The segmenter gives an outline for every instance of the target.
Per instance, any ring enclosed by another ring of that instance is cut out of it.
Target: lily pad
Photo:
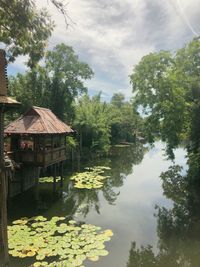
[[[39,183],[53,183],[54,181],[54,177],[50,176],[51,177],[40,177],[39,179]],[[58,183],[61,179],[61,177],[56,177],[56,183]]]
[[[110,177],[105,175],[105,171],[111,170],[110,169],[110,167],[102,166],[96,166],[94,167],[86,167],[84,172],[77,173],[70,178],[70,179],[75,181],[75,183],[74,187],[81,189],[92,189],[96,188],[97,189],[103,187],[104,181],[106,179]]]
[[[109,253],[105,248],[104,243],[109,240],[113,234],[111,230],[102,231],[101,228],[90,224],[85,224],[79,225],[73,220],[69,221],[64,217],[58,217],[56,216],[49,220],[42,216],[37,216],[30,219],[26,218],[14,221],[14,224],[8,227],[9,247],[9,254],[15,257],[23,258],[30,257],[35,257],[36,261],[31,267],[40,267],[44,266],[57,267],[61,266],[72,267],[81,266],[86,259],[90,259],[92,261],[97,261],[100,256],[105,256]],[[57,261],[51,262],[53,257]]]

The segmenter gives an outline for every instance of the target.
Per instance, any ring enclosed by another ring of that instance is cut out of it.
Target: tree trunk
[[[9,257],[8,256],[8,247],[7,226],[7,184],[5,172],[4,153],[4,114],[1,109],[0,112],[0,267],[7,267],[9,263],[8,262]]]

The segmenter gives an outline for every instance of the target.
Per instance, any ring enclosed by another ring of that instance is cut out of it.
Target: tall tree
[[[135,137],[142,128],[142,119],[138,112],[135,109],[130,101],[125,101],[125,96],[121,93],[117,93],[112,96],[111,100],[111,104],[112,108],[113,118],[111,126],[111,139],[112,143],[117,143],[121,141],[132,142],[135,140]]]
[[[120,108],[124,105],[125,99],[125,98],[124,94],[120,93],[117,93],[113,94],[113,95],[111,99],[111,104],[118,108]]]
[[[72,116],[72,102],[78,95],[82,93],[87,92],[87,88],[84,84],[84,80],[92,78],[93,72],[89,65],[85,63],[80,61],[78,57],[75,53],[72,47],[67,46],[64,44],[60,44],[55,47],[53,51],[49,51],[46,56],[45,61],[46,65],[45,69],[49,75],[48,76],[50,83],[50,105],[53,111],[62,119],[64,119],[65,115],[71,116]]]
[[[178,50],[177,53],[173,55],[168,52],[163,51],[145,56],[135,68],[133,73],[131,76],[131,81],[135,95],[135,105],[139,108],[143,107],[143,113],[146,117],[146,131],[149,141],[153,142],[156,136],[159,136],[162,140],[167,142],[168,146],[167,150],[169,155],[173,155],[172,150],[184,139],[189,139],[191,142],[194,131],[197,126],[199,132],[200,126],[197,114],[200,103],[200,83],[199,79],[200,57],[200,45],[199,38],[195,38],[192,42],[187,45],[182,49]]]
[[[88,147],[92,151],[99,150],[107,152],[110,146],[110,126],[112,119],[112,114],[110,105],[104,102],[101,102],[101,93],[91,98],[87,95],[85,95],[81,98],[79,100],[75,107],[76,112],[74,113],[76,114],[75,118],[74,125],[77,129],[80,135],[80,146]]]
[[[38,66],[25,74],[18,74],[17,76],[10,79],[10,94],[15,96],[19,101],[23,103],[22,111],[33,105],[37,105],[50,108],[60,119],[67,120],[70,122],[73,117],[73,108],[72,103],[75,98],[80,94],[88,90],[84,84],[84,80],[92,78],[93,72],[89,66],[85,63],[80,61],[78,57],[75,53],[72,47],[67,46],[64,44],[58,44],[53,50],[46,53],[44,66]]]

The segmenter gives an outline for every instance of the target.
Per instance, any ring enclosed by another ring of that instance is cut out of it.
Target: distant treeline
[[[125,96],[121,93],[117,93],[113,95],[110,102],[101,101],[101,92],[93,97],[90,97],[84,84],[85,79],[89,79],[93,76],[93,72],[89,65],[80,61],[78,57],[74,52],[73,48],[61,43],[55,47],[53,51],[47,51],[43,65],[38,64],[33,68],[23,74],[18,73],[15,77],[9,77],[9,94],[23,104],[18,112],[7,117],[8,121],[12,120],[20,114],[26,111],[29,107],[34,105],[48,108],[52,110],[60,119],[69,124],[77,131],[76,139],[81,151],[84,147],[93,152],[108,152],[111,144],[122,142],[133,142],[137,133],[141,131],[142,119],[136,111],[130,101],[125,101]],[[74,141],[70,140],[70,144],[75,145]]]

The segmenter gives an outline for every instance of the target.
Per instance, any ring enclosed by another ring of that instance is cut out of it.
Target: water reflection
[[[63,202],[64,201],[67,207],[71,207],[70,215],[75,216],[82,215],[84,218],[88,214],[90,210],[94,208],[96,212],[100,214],[100,199],[99,195],[101,191],[104,197],[104,198],[110,205],[114,205],[120,193],[119,188],[123,186],[124,179],[133,172],[133,166],[140,163],[142,161],[144,154],[147,149],[143,147],[142,143],[137,143],[130,146],[113,147],[112,152],[112,157],[108,158],[93,160],[83,164],[82,168],[84,171],[84,167],[103,166],[110,167],[111,171],[107,173],[110,175],[109,179],[106,179],[103,188],[100,190],[96,189],[88,190],[82,189],[84,190],[77,189],[73,187],[71,182],[67,183],[65,187]]]
[[[114,233],[112,240],[106,247],[110,254],[97,262],[86,262],[84,266],[91,267],[126,267],[129,255],[130,245],[132,240],[136,240],[138,246],[150,244],[155,248],[152,252],[156,258],[155,247],[157,243],[156,228],[156,219],[153,215],[155,211],[154,207],[157,202],[160,206],[171,207],[171,202],[166,199],[161,188],[161,182],[159,176],[161,172],[167,170],[171,163],[165,160],[163,153],[164,144],[157,142],[156,147],[145,153],[146,149],[143,150],[142,146],[138,145],[131,147],[119,147],[114,150],[112,157],[95,160],[86,163],[81,167],[99,165],[111,167],[111,177],[106,183],[105,188],[97,190],[80,190],[74,189],[71,182],[66,179],[63,189],[63,197],[58,199],[53,198],[51,184],[40,186],[40,207],[36,207],[33,196],[29,193],[19,201],[15,199],[13,204],[9,210],[12,215],[11,220],[26,216],[30,217],[34,215],[42,215],[48,218],[55,216],[67,216],[76,220],[100,226],[104,229],[112,229]],[[22,263],[22,259],[11,259],[11,267],[18,267],[29,266]],[[177,163],[184,164],[184,151],[179,149],[176,156],[178,159]],[[114,192],[112,199],[109,199],[110,194],[109,189]],[[65,177],[69,177],[68,173]],[[136,267],[141,265],[135,265]]]
[[[173,200],[173,205],[171,209],[157,206],[156,209],[157,226],[158,244],[158,253],[154,252],[153,247],[149,245],[138,248],[135,242],[132,243],[129,255],[129,259],[126,267],[200,267],[200,186],[197,178],[194,179],[194,171],[191,172],[191,165],[186,175],[182,175],[182,170],[180,166],[174,165],[161,175],[162,185],[164,191],[164,195]]]

